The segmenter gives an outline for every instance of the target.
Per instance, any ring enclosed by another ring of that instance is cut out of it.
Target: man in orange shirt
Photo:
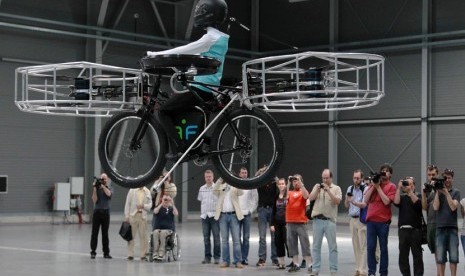
[[[287,195],[288,202],[286,208],[287,238],[288,250],[289,256],[293,258],[293,263],[288,272],[296,272],[300,270],[298,258],[298,240],[300,241],[302,249],[302,255],[308,265],[309,265],[308,270],[310,273],[312,269],[312,262],[309,237],[307,231],[307,218],[305,214],[306,208],[306,202],[309,196],[309,193],[303,184],[301,175],[295,174],[294,176],[290,176],[289,180],[292,184],[294,189],[288,192],[288,197]]]

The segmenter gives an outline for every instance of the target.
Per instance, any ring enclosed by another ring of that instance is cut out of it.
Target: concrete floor
[[[251,245],[249,257],[250,265],[243,269],[230,268],[220,269],[216,264],[204,265],[200,263],[203,258],[203,245],[200,221],[195,220],[180,224],[177,227],[181,240],[181,258],[177,262],[165,263],[152,263],[136,261],[130,262],[125,260],[127,252],[126,242],[117,235],[121,223],[112,222],[110,226],[110,244],[112,260],[103,259],[101,253],[101,245],[99,239],[98,254],[95,260],[90,260],[89,247],[91,228],[89,224],[80,225],[76,224],[8,224],[0,225],[0,275],[31,276],[46,276],[55,275],[84,276],[97,275],[101,276],[130,275],[239,275],[289,275],[288,271],[278,270],[271,266],[271,262],[267,259],[267,265],[263,267],[256,267],[258,247],[258,232],[257,222],[253,222],[251,230]],[[353,275],[354,260],[349,230],[347,224],[343,222],[338,224],[339,275]],[[398,267],[398,246],[397,228],[393,225],[390,232],[389,249],[389,269],[390,275],[400,275]],[[434,275],[436,270],[434,259],[425,245],[424,248],[425,276]],[[322,251],[322,270],[319,275],[329,275],[327,246],[324,241]],[[458,275],[465,275],[463,263],[463,253],[460,248],[460,261]],[[295,274],[307,274],[305,270]],[[138,253],[138,240],[135,247]],[[450,275],[446,267],[446,275]]]

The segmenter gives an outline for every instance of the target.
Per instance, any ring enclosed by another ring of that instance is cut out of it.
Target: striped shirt
[[[209,186],[206,184],[200,187],[197,199],[201,202],[201,216],[199,216],[203,219],[205,219],[208,217],[214,217],[216,209],[217,201],[218,198],[213,194],[213,184]]]

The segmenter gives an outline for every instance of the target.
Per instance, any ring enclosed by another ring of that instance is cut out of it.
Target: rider
[[[200,0],[196,6],[194,16],[194,26],[205,28],[207,32],[198,40],[190,43],[186,45],[163,51],[155,52],[147,51],[147,57],[153,57],[161,55],[182,54],[190,54],[211,57],[221,61],[218,71],[214,74],[193,77],[195,81],[213,85],[219,85],[222,75],[225,56],[228,49],[228,45],[229,35],[218,30],[219,26],[224,23],[227,17],[228,9],[226,2],[223,0]],[[188,148],[186,141],[181,138],[176,131],[172,118],[176,113],[189,110],[199,102],[198,98],[191,92],[177,94],[170,98],[160,109],[159,118],[165,130],[175,145],[172,144],[174,153],[168,153],[166,158],[175,159]],[[208,101],[214,98],[211,90],[200,85],[194,86],[192,88],[203,100]]]

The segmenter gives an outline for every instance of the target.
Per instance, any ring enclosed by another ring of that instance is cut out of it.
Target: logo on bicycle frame
[[[180,140],[184,140],[184,138],[187,142],[191,137],[195,137],[197,135],[198,131],[198,125],[191,125],[193,124],[186,125],[187,119],[182,119],[181,122],[182,125],[185,125],[184,131],[182,126],[176,126],[176,129],[178,134],[180,138]],[[184,132],[184,136],[183,134]]]

